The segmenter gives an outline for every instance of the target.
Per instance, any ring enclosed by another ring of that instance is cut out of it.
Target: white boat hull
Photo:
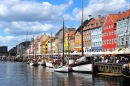
[[[43,62],[38,62],[39,65],[43,65],[45,63]]]
[[[83,64],[85,65],[80,65],[72,67],[72,71],[81,72],[92,72],[92,64]]]
[[[50,62],[45,62],[45,65],[48,67],[53,68],[54,67],[52,63]]]
[[[55,68],[54,71],[59,72],[70,72],[70,68],[67,66],[62,66],[64,67]]]
[[[30,61],[30,66],[38,66],[38,63],[36,61],[35,63],[31,62]]]

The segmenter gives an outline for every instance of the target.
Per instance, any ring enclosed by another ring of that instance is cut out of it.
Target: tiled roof
[[[102,18],[94,19],[87,24],[89,25],[94,24],[100,22],[104,22],[105,20],[105,18],[104,17],[100,17]]]
[[[86,20],[84,21],[84,25],[86,25],[94,18],[89,19],[91,20]],[[78,32],[80,32],[82,27],[81,28],[81,24],[76,31],[75,33]]]
[[[108,16],[112,19],[113,23],[116,23],[116,21],[118,18],[118,14],[109,14]]]
[[[104,17],[99,17],[101,18],[93,19],[86,25],[89,26],[89,25],[92,26],[87,29],[90,29],[101,26],[102,25],[97,23],[101,22],[99,23],[104,23],[105,19]],[[93,24],[98,24],[96,26]],[[86,30],[85,28],[84,30]]]
[[[130,16],[130,10],[126,10],[126,11],[119,14],[118,15],[118,19],[120,19],[125,18]]]
[[[68,32],[64,35],[68,35],[69,33],[69,36],[72,36],[75,31],[76,30],[72,30]]]

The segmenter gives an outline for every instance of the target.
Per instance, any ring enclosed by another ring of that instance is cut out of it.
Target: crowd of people
[[[102,55],[100,56],[94,56],[94,61],[96,62],[100,62],[113,63],[120,63],[124,64],[129,62],[130,60],[130,55]]]

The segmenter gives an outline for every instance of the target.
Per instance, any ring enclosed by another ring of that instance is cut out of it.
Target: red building
[[[109,14],[106,18],[103,26],[102,33],[102,51],[114,51],[115,50],[117,46],[116,39],[116,21],[118,18],[118,14]]]

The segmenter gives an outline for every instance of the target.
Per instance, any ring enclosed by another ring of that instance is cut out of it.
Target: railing
[[[109,63],[99,62],[94,63],[98,66],[98,70],[101,72],[114,73],[122,74],[121,73],[122,69],[122,65],[124,64],[116,63]]]

